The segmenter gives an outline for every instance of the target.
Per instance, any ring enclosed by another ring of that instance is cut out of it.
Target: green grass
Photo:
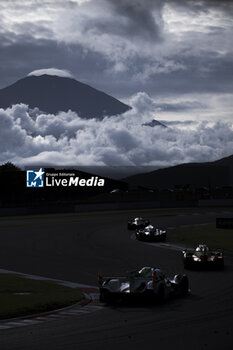
[[[193,245],[202,244],[206,244],[212,248],[220,248],[226,250],[233,251],[233,229],[216,229],[216,223],[211,223],[213,224],[208,224],[204,225],[194,226],[179,228],[171,232],[170,236],[171,240],[189,244]]]
[[[41,281],[24,278],[8,274],[0,274],[0,319],[2,319],[20,316],[29,315],[35,313],[43,312],[71,305],[78,302],[84,298],[83,294],[75,289],[54,284],[50,282]]]

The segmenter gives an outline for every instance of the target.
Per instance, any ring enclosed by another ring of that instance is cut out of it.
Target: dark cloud
[[[141,90],[152,96],[171,96],[195,93],[200,94],[207,93],[212,94],[233,93],[232,32],[231,21],[232,1],[205,0],[201,1],[181,0],[160,1],[148,0],[102,0],[85,2],[79,6],[77,1],[15,1],[1,0],[0,9],[3,14],[0,26],[0,89],[27,75],[31,71],[51,67],[68,70],[79,80],[119,98],[127,98]],[[190,110],[196,106],[174,105],[170,104],[153,106],[167,111]],[[174,21],[172,30],[168,30],[169,26],[164,16],[168,6],[172,14],[167,13],[168,21]]]
[[[182,126],[186,127],[189,126],[194,126],[196,125],[196,121],[190,120],[186,120],[182,121],[178,120],[174,120],[170,121],[166,120],[161,120],[159,121],[167,126],[179,126],[177,127]]]
[[[127,20],[125,27],[125,34],[131,37],[135,36],[140,37],[144,39],[155,40],[161,39],[160,33],[161,31],[162,21],[160,20],[162,7],[162,1],[157,1],[157,2],[149,0],[143,1],[136,0],[132,1],[128,0],[121,0],[117,1],[111,0],[106,0],[107,3],[111,3],[113,10],[116,15],[116,18],[121,17]],[[156,9],[156,16],[153,15],[152,9]]]
[[[163,111],[176,111],[174,112],[181,111],[189,111],[193,109],[201,109],[199,108],[205,109],[206,107],[204,104],[198,101],[182,101],[184,102],[168,103],[155,103],[156,108],[157,108]]]
[[[4,34],[0,35],[0,49],[1,53],[0,58],[0,74],[1,78],[0,85],[0,89],[13,83],[17,80],[25,76],[32,71],[47,68],[52,66],[61,69],[66,69],[70,71],[82,82],[88,82],[94,86],[98,87],[99,77],[106,67],[106,63],[102,56],[99,54],[84,50],[81,45],[75,44],[66,45],[65,43],[58,43],[54,40],[42,39],[35,40],[32,36],[26,34],[18,36],[12,33],[10,34]]]
[[[220,0],[222,1],[216,0],[203,0],[199,1],[191,0],[165,0],[163,4],[169,4],[174,5],[181,8],[185,8],[197,13],[210,11],[208,10],[212,9],[216,9],[220,11],[225,12],[229,15],[229,12],[233,11],[233,5],[232,0]]]

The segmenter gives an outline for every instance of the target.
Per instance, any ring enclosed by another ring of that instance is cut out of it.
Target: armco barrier
[[[198,203],[198,201],[152,201],[142,202],[138,201],[140,202],[114,202],[110,203],[80,204],[75,205],[75,212],[93,211],[110,210],[124,210],[145,209],[161,208],[192,207],[197,207]]]
[[[65,213],[70,213],[74,212],[74,205],[65,205],[61,206],[48,206],[28,207],[8,208],[0,208],[0,217],[9,216],[33,215],[42,214],[46,214]]]
[[[143,209],[166,208],[209,207],[213,206],[233,207],[233,200],[210,200],[188,201],[174,201],[164,200],[162,201],[150,201],[126,202],[116,201],[118,202],[85,203],[75,204],[77,205],[70,204],[50,205],[33,207],[5,208],[0,208],[0,217],[7,216],[11,216],[41,214],[78,213],[83,212],[99,211],[118,210],[126,210]]]
[[[160,203],[160,207],[163,208],[178,208],[193,207],[197,207],[198,205],[198,201],[196,200],[161,200]]]
[[[142,209],[147,209],[158,208],[160,207],[160,203],[161,202],[158,201],[154,202],[123,202],[105,203],[85,204],[80,204],[75,205],[75,212],[95,211],[110,210],[121,210]]]

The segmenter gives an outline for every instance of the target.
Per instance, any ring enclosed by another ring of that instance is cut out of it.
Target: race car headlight
[[[147,231],[143,233],[145,233],[145,235],[149,235],[150,233],[151,232]]]

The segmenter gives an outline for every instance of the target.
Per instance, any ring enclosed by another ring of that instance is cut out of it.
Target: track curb
[[[92,297],[98,294],[98,288],[94,286],[88,285],[50,278],[18,272],[4,269],[0,269],[0,274],[8,274],[20,277],[37,280],[43,281],[76,289],[83,293],[84,297],[82,300],[77,303],[60,308],[42,312],[29,314],[27,315],[8,318],[0,320],[0,330],[5,329],[34,324],[53,319],[57,319],[60,314],[61,318],[69,315],[89,313],[95,311],[102,308],[102,306],[98,306],[98,303],[95,303],[95,299]]]

